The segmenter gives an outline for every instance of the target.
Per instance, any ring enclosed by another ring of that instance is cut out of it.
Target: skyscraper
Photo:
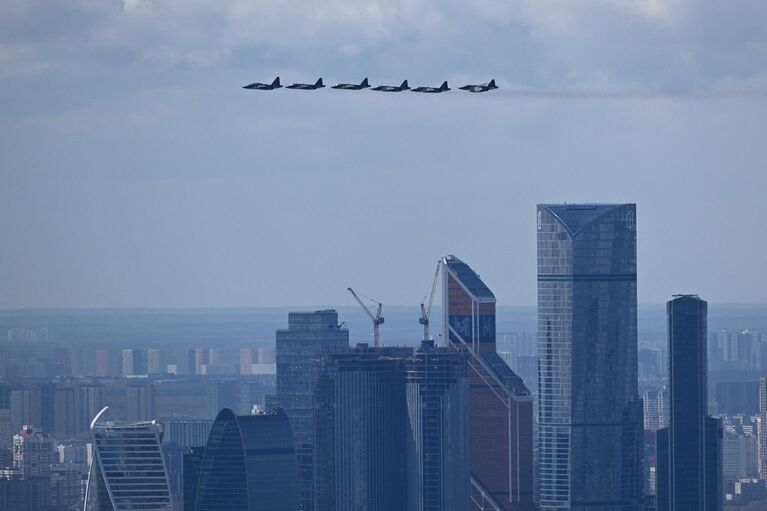
[[[103,377],[107,377],[111,375],[111,371],[110,352],[108,349],[97,349],[95,354],[96,358],[96,376]]]
[[[642,493],[642,405],[637,393],[637,302],[636,209],[634,204],[612,205],[537,205],[538,328],[539,356],[539,439],[538,443],[539,505],[541,510],[621,511],[639,509]]]
[[[767,479],[767,378],[761,377],[759,380],[759,424],[758,435],[759,447],[758,451],[759,457],[759,474],[761,479]]]
[[[469,490],[470,480],[468,434],[468,381],[466,367],[466,354],[453,348],[435,347],[433,341],[425,340],[408,365],[407,386],[408,430],[407,449],[408,511],[465,511],[469,509]]]
[[[119,422],[109,421],[104,418],[109,407],[105,407],[93,420],[90,427],[95,454],[89,473],[85,501],[84,511],[113,511],[125,509],[139,509],[147,511],[171,511],[172,507],[166,468],[161,450],[160,439],[162,430],[161,425],[154,421],[138,422]]]
[[[679,295],[667,303],[669,351],[670,426],[658,431],[658,454],[657,461],[658,511],[673,511],[687,509],[706,511],[717,511],[722,509],[723,503],[722,480],[721,426],[719,420],[708,417],[707,366],[707,303],[696,295]]]
[[[163,374],[165,371],[163,364],[162,354],[159,349],[154,348],[146,350],[147,360],[147,373],[145,374],[152,375]]]
[[[283,409],[290,421],[298,460],[300,501],[303,511],[313,510],[313,478],[314,390],[317,373],[317,366],[313,361],[323,352],[341,349],[348,346],[349,336],[348,330],[338,324],[338,313],[334,310],[323,310],[312,312],[293,312],[288,314],[288,328],[277,330],[276,335],[277,368],[276,387],[278,404]]]
[[[13,467],[18,470],[21,475],[22,479],[44,478],[49,476],[53,453],[53,443],[49,436],[43,432],[35,431],[31,428],[26,427],[13,437]]]
[[[467,353],[469,385],[469,452],[472,502],[489,501],[500,509],[519,511],[534,509],[533,494],[533,438],[532,397],[523,382],[508,366],[496,352],[495,296],[474,271],[457,257],[450,255],[442,258],[444,337],[449,345]]]
[[[222,510],[255,511],[263,510],[278,511],[299,511],[298,486],[298,472],[290,424],[285,415],[279,409],[267,414],[246,416],[237,416],[228,408],[220,412],[213,425],[208,443],[203,456],[196,499],[195,511],[218,511]]]
[[[122,352],[122,376],[125,377],[131,376],[146,375],[148,374],[147,360],[147,351],[143,349],[124,349]]]
[[[317,383],[315,389],[315,511],[355,511],[361,509],[372,511],[405,510],[407,501],[405,465],[407,409],[406,400],[406,363],[413,352],[411,348],[386,347],[372,348],[365,344],[358,344],[355,348],[324,355],[319,363]]]
[[[239,374],[244,375],[248,375],[252,374],[252,364],[259,364],[259,352],[257,348],[240,348],[240,367]]]

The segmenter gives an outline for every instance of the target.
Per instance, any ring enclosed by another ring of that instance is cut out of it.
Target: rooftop
[[[488,298],[495,299],[494,295],[491,291],[480,278],[478,274],[468,265],[453,255],[448,255],[443,258],[444,263],[450,271],[469,291],[473,295],[478,298]]]
[[[601,216],[616,208],[623,206],[625,204],[541,204],[540,206],[546,208],[559,219],[572,235],[576,234],[583,228]]]

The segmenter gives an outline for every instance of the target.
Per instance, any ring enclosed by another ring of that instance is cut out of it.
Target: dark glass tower
[[[448,345],[465,352],[467,358],[469,386],[469,448],[471,509],[489,508],[518,511],[534,510],[533,493],[533,404],[531,395],[521,379],[508,366],[496,352],[495,296],[470,266],[451,254],[442,258],[444,335]]]
[[[541,510],[623,511],[639,509],[643,487],[641,458],[643,410],[637,392],[637,291],[636,208],[634,204],[601,205],[539,205],[537,209],[537,229],[539,381],[539,440],[538,444],[539,504]]]
[[[433,341],[425,340],[408,365],[407,380],[408,433],[407,446],[408,511],[465,511],[469,509],[469,491],[470,479],[468,437],[468,383],[465,352],[446,347],[435,347]]]
[[[315,391],[315,461],[316,511],[355,511],[363,509],[370,511],[404,510],[406,506],[407,484],[405,468],[407,411],[406,398],[406,365],[413,352],[411,348],[384,347],[371,349],[366,343],[340,353],[326,354],[319,363],[318,379]]]
[[[324,310],[313,312],[296,312],[288,314],[288,328],[276,331],[276,357],[277,373],[276,380],[277,402],[287,415],[291,423],[298,460],[300,487],[300,500],[303,511],[313,510],[313,478],[314,388],[317,375],[317,365],[315,361],[323,352],[332,351],[348,347],[349,334],[347,329],[341,327],[338,322],[338,313],[334,310]]]
[[[236,416],[230,409],[223,409],[214,422],[201,464],[196,500],[195,511],[254,511],[267,509],[271,511],[299,511],[298,488],[298,472],[290,424],[286,416],[278,409],[268,414],[245,416]]]
[[[693,509],[705,511],[717,511],[722,509],[723,501],[721,482],[721,426],[718,419],[708,418],[707,367],[707,303],[695,295],[679,295],[667,303],[669,350],[670,426],[658,431],[657,475],[658,479],[658,511],[673,511],[683,509]]]

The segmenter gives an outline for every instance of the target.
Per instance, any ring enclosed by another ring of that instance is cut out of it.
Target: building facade
[[[300,501],[303,511],[313,510],[314,501],[313,464],[314,406],[314,389],[317,376],[317,366],[314,360],[324,352],[347,348],[349,344],[349,331],[338,324],[338,313],[334,310],[324,310],[312,312],[294,312],[288,314],[288,328],[276,330],[276,357],[277,369],[276,384],[277,402],[290,420],[298,460]]]
[[[680,509],[698,509],[704,511],[720,511],[723,505],[722,477],[721,426],[719,420],[708,417],[707,366],[707,303],[694,295],[679,295],[667,303],[669,350],[669,372],[670,416],[669,427],[658,432],[658,456],[657,460],[658,496],[658,511],[674,511]]]
[[[470,501],[473,509],[482,509],[485,501],[491,501],[487,506],[518,511],[534,509],[533,444],[533,399],[525,385],[496,352],[495,296],[469,265],[450,254],[442,258],[443,306],[443,337],[448,345],[467,354],[469,388],[469,459],[471,475]]]
[[[405,469],[407,409],[405,392],[407,359],[413,354],[412,348],[383,347],[374,349],[365,344],[359,344],[354,348],[348,348],[340,352],[326,353],[318,363],[318,375],[315,390],[315,479],[315,511],[322,511],[382,511],[407,508],[407,482]]]
[[[284,413],[279,410],[267,414],[246,416],[238,416],[228,409],[223,409],[215,419],[201,463],[194,511],[299,511],[298,470],[290,424]]]
[[[425,340],[408,365],[407,374],[407,402],[408,422],[407,457],[408,511],[465,511],[469,509],[470,473],[468,438],[469,396],[466,357],[466,353],[453,348],[435,347],[433,341]]]
[[[642,496],[642,431],[643,411],[637,388],[637,294],[636,209],[634,204],[617,205],[537,205],[537,226],[539,385],[539,428],[538,445],[539,505],[541,510],[625,511],[639,509]]]
[[[155,421],[135,422],[119,422],[106,420],[105,415],[109,407],[105,407],[92,421],[90,429],[95,452],[89,473],[85,499],[84,511],[119,511],[125,509],[140,509],[146,511],[172,511],[172,503],[167,474],[161,447],[162,426]]]

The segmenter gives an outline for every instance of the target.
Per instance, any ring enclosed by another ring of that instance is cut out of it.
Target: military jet
[[[312,84],[295,83],[286,87],[289,89],[310,90],[314,90],[325,87],[323,83],[322,78],[319,78],[316,83]]]
[[[371,90],[375,91],[392,92],[399,92],[411,89],[408,85],[408,81],[404,80],[400,86],[383,85],[372,88]]]
[[[439,88],[435,87],[431,87],[421,86],[411,90],[414,92],[431,93],[441,93],[450,90],[447,81],[445,80]]]
[[[365,79],[359,84],[353,84],[343,83],[332,86],[333,89],[354,90],[360,90],[371,87],[370,86],[367,78],[363,78]]]
[[[489,83],[475,84],[471,84],[460,87],[460,89],[475,93],[486,92],[498,88],[495,83],[493,78]]]
[[[242,87],[245,89],[258,90],[273,90],[282,87],[280,83],[280,78],[276,77],[274,81],[271,84],[255,82]]]

